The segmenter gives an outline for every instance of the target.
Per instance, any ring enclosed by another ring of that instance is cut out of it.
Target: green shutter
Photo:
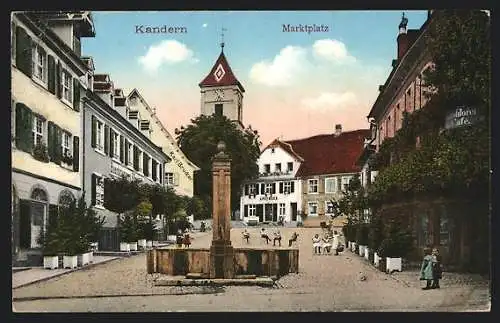
[[[129,144],[127,139],[125,139],[124,142],[124,152],[122,154],[124,161],[123,161],[125,165],[128,165],[129,156],[128,155],[128,144]]]
[[[77,78],[73,78],[73,108],[74,110],[79,112],[80,110],[80,83],[78,79]]]
[[[62,80],[61,82],[62,74],[61,65],[59,61],[56,66],[55,84],[56,88],[56,93],[58,98],[61,98],[62,96]]]
[[[153,180],[156,181],[157,179],[157,164],[156,160],[152,160],[152,167],[151,171]]]
[[[96,201],[96,182],[97,176],[94,174],[92,174],[91,177],[91,205],[95,205]]]
[[[104,130],[105,130],[104,135],[104,151],[106,155],[109,155],[109,147],[110,131],[109,126],[105,125]]]
[[[56,135],[55,131],[56,131],[54,123],[52,121],[48,121],[48,152],[50,160],[51,161],[55,161],[56,159],[56,155],[55,157],[56,152],[55,148],[56,142]]]
[[[114,136],[115,132],[110,127],[109,132],[109,155],[110,157],[114,157],[114,140],[115,142]]]
[[[16,135],[15,133],[16,140],[16,147],[21,150],[27,152],[31,152],[33,147],[32,128],[33,119],[31,110],[27,106],[22,103],[16,103]]]
[[[32,45],[31,38],[26,32],[23,28],[18,26],[16,29],[16,65],[18,69],[30,77],[32,76]]]
[[[144,153],[143,154],[143,173],[145,176],[149,176],[149,160],[148,156]]]
[[[248,205],[244,205],[244,217],[248,217],[249,213],[248,215]]]
[[[79,138],[78,136],[74,136],[73,139],[73,171],[78,172],[79,170]]]
[[[140,170],[139,169],[139,153],[137,147],[137,146],[134,145],[133,148],[134,160],[134,164],[133,166],[136,171]]]
[[[159,163],[159,173],[158,175],[160,184],[161,183],[163,183],[163,171],[162,173],[163,168],[161,163]]]
[[[97,125],[96,122],[96,117],[92,115],[91,118],[91,147],[94,148],[96,147],[96,137],[97,133],[96,129]]]
[[[124,150],[125,152],[124,144],[125,146],[124,137],[122,136],[120,136],[120,160],[123,164],[124,160]]]
[[[56,92],[56,82],[55,78],[56,70],[55,60],[53,56],[49,55],[48,56],[48,90],[53,94],[57,93]]]
[[[62,156],[62,130],[59,126],[55,125],[54,124],[55,129],[55,133],[54,148],[55,152],[54,157],[54,162],[59,165],[61,164]]]

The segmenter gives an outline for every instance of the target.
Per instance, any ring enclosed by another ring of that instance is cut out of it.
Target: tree
[[[126,211],[131,210],[139,203],[141,197],[143,197],[144,192],[139,190],[140,185],[140,181],[136,179],[132,181],[123,176],[117,179],[106,178],[104,183],[105,187],[104,188],[105,192],[104,199],[104,207],[113,212],[120,214]]]
[[[349,223],[356,223],[361,221],[360,215],[366,207],[365,197],[365,193],[361,183],[359,174],[356,174],[350,181],[347,189],[343,192],[343,196],[338,202],[338,213],[347,217]]]
[[[138,233],[139,238],[143,238],[149,240],[153,240],[156,231],[156,227],[153,221],[152,216],[152,211],[153,207],[149,200],[144,199],[142,202],[137,205],[135,209],[134,216],[137,219],[139,235]]]
[[[244,131],[240,131],[233,122],[224,116],[207,116],[203,115],[191,120],[192,124],[176,132],[177,136],[177,143],[186,156],[193,162],[201,168],[195,175],[195,194],[209,203],[207,208],[211,208],[212,184],[212,158],[217,152],[217,145],[219,141],[224,141],[226,145],[226,152],[231,159],[231,206],[232,210],[238,209],[242,182],[256,177],[258,173],[258,167],[256,162],[260,155],[259,140],[258,132],[253,130],[249,127]]]

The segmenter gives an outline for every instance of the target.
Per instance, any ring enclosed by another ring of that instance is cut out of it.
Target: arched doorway
[[[47,217],[48,195],[46,191],[43,187],[37,185],[33,188],[30,196],[31,200],[22,200],[20,204],[20,230],[21,238],[20,244],[22,248],[37,248],[41,247],[38,238],[45,228]]]

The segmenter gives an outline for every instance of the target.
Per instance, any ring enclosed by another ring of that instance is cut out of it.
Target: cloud
[[[355,94],[352,92],[345,92],[341,93],[331,92],[324,92],[315,97],[304,98],[301,102],[303,106],[310,109],[321,110],[325,111],[328,110],[334,110],[342,109],[348,107],[352,107],[357,104],[357,100]]]
[[[206,23],[205,23],[201,26],[204,28],[205,28],[209,25]]]
[[[296,79],[296,76],[302,72],[307,62],[306,57],[306,49],[296,46],[288,46],[280,50],[279,54],[275,56],[272,61],[260,61],[252,66],[250,72],[250,78],[253,82],[269,86],[285,86],[293,84]]]
[[[313,53],[316,57],[324,59],[329,61],[341,63],[355,62],[356,60],[353,56],[349,55],[347,48],[343,42],[337,40],[331,39],[324,39],[318,40],[313,44]]]
[[[157,71],[160,66],[165,63],[169,64],[173,64],[188,60],[194,60],[193,51],[184,44],[178,41],[174,40],[165,40],[158,43],[150,46],[147,52],[144,56],[139,57],[138,61],[147,71],[152,72]]]

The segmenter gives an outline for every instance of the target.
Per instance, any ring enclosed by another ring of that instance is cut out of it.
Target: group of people
[[[191,245],[191,239],[189,233],[190,232],[186,230],[183,235],[182,230],[178,230],[176,237],[176,243],[179,248],[183,246],[182,245],[187,248]]]
[[[332,254],[332,250],[334,253],[334,255],[339,255],[339,252],[343,251],[342,244],[341,244],[339,235],[336,230],[332,232],[328,231],[322,235],[324,237],[320,237],[318,233],[312,238],[314,254],[316,255],[327,254]]]
[[[281,244],[282,237],[279,229],[275,230],[271,235],[267,232],[265,228],[262,228],[260,233],[261,239],[264,239],[267,245],[268,243],[272,241],[275,247],[277,242],[279,247]],[[298,234],[294,231],[289,241],[289,247],[291,247],[294,241],[295,242],[296,242],[298,238]],[[250,234],[247,230],[246,228],[242,233],[243,237],[243,240],[244,238],[248,244],[250,239]]]
[[[441,258],[439,254],[439,250],[433,247],[432,252],[430,247],[424,248],[424,256],[423,261],[421,267],[420,276],[420,280],[426,280],[426,286],[422,289],[426,290],[431,289],[436,289],[440,288],[439,281],[442,277],[442,272],[443,270],[441,262]]]

